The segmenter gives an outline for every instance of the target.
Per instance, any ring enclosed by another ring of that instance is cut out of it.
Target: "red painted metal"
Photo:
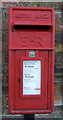
[[[9,107],[10,113],[15,114],[24,114],[29,113],[33,114],[40,113],[50,113],[53,111],[54,105],[54,36],[55,30],[54,32],[55,26],[55,17],[54,10],[51,8],[41,8],[23,7],[11,7],[9,11],[9,83],[8,81],[9,87]],[[26,60],[37,60],[41,61],[41,94],[39,95],[23,95],[23,61]],[[32,49],[35,53],[35,57],[30,57],[29,54]]]

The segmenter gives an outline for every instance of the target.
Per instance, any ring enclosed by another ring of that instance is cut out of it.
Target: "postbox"
[[[53,111],[54,105],[54,63],[54,23],[55,19],[54,10],[51,8],[44,8],[38,7],[40,8],[24,7],[11,7],[9,11],[9,83],[9,105],[10,113],[15,114],[29,114],[46,113],[50,113]]]

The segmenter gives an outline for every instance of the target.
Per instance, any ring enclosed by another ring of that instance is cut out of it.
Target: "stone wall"
[[[2,106],[3,108],[3,115],[4,113],[7,114],[8,108],[8,20],[9,10],[8,12],[9,7],[14,6],[18,6],[25,7],[29,6],[30,7],[53,7],[55,10],[55,72],[54,87],[54,104],[57,105],[62,105],[63,103],[62,104],[63,91],[63,87],[62,83],[63,77],[62,70],[63,72],[63,64],[62,66],[63,60],[63,40],[62,42],[63,34],[62,35],[63,28],[63,24],[62,20],[63,8],[62,10],[63,3],[57,2],[59,3],[55,2],[57,3],[47,2],[49,3],[39,2],[36,3],[32,2],[33,3],[27,2],[29,3],[25,2],[3,2],[1,7],[0,5],[0,10],[2,10],[2,29],[1,27],[2,31],[2,84],[3,100]],[[0,43],[1,45],[1,41]]]

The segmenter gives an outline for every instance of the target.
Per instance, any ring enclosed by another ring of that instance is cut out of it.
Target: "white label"
[[[41,61],[37,60],[25,60],[27,61],[23,61],[23,95],[40,95],[41,93]]]

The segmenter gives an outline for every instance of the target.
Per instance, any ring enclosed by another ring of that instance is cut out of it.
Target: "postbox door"
[[[33,110],[37,109],[35,110],[41,109],[39,110],[44,109],[48,108],[47,107],[47,87],[48,71],[48,52],[46,51],[47,52],[43,51],[36,51],[36,50],[34,51],[36,55],[34,56],[36,57],[31,57],[29,56],[30,52],[30,49],[29,51],[25,50],[16,50],[14,53],[14,57],[15,55],[14,59],[15,63],[14,70],[14,81],[15,89],[14,87],[15,94],[14,98],[16,99],[14,99],[15,103],[15,109],[25,110],[26,109],[30,110],[31,108],[32,110],[35,109]],[[35,75],[34,73],[35,71]],[[33,68],[30,68],[31,67]]]

